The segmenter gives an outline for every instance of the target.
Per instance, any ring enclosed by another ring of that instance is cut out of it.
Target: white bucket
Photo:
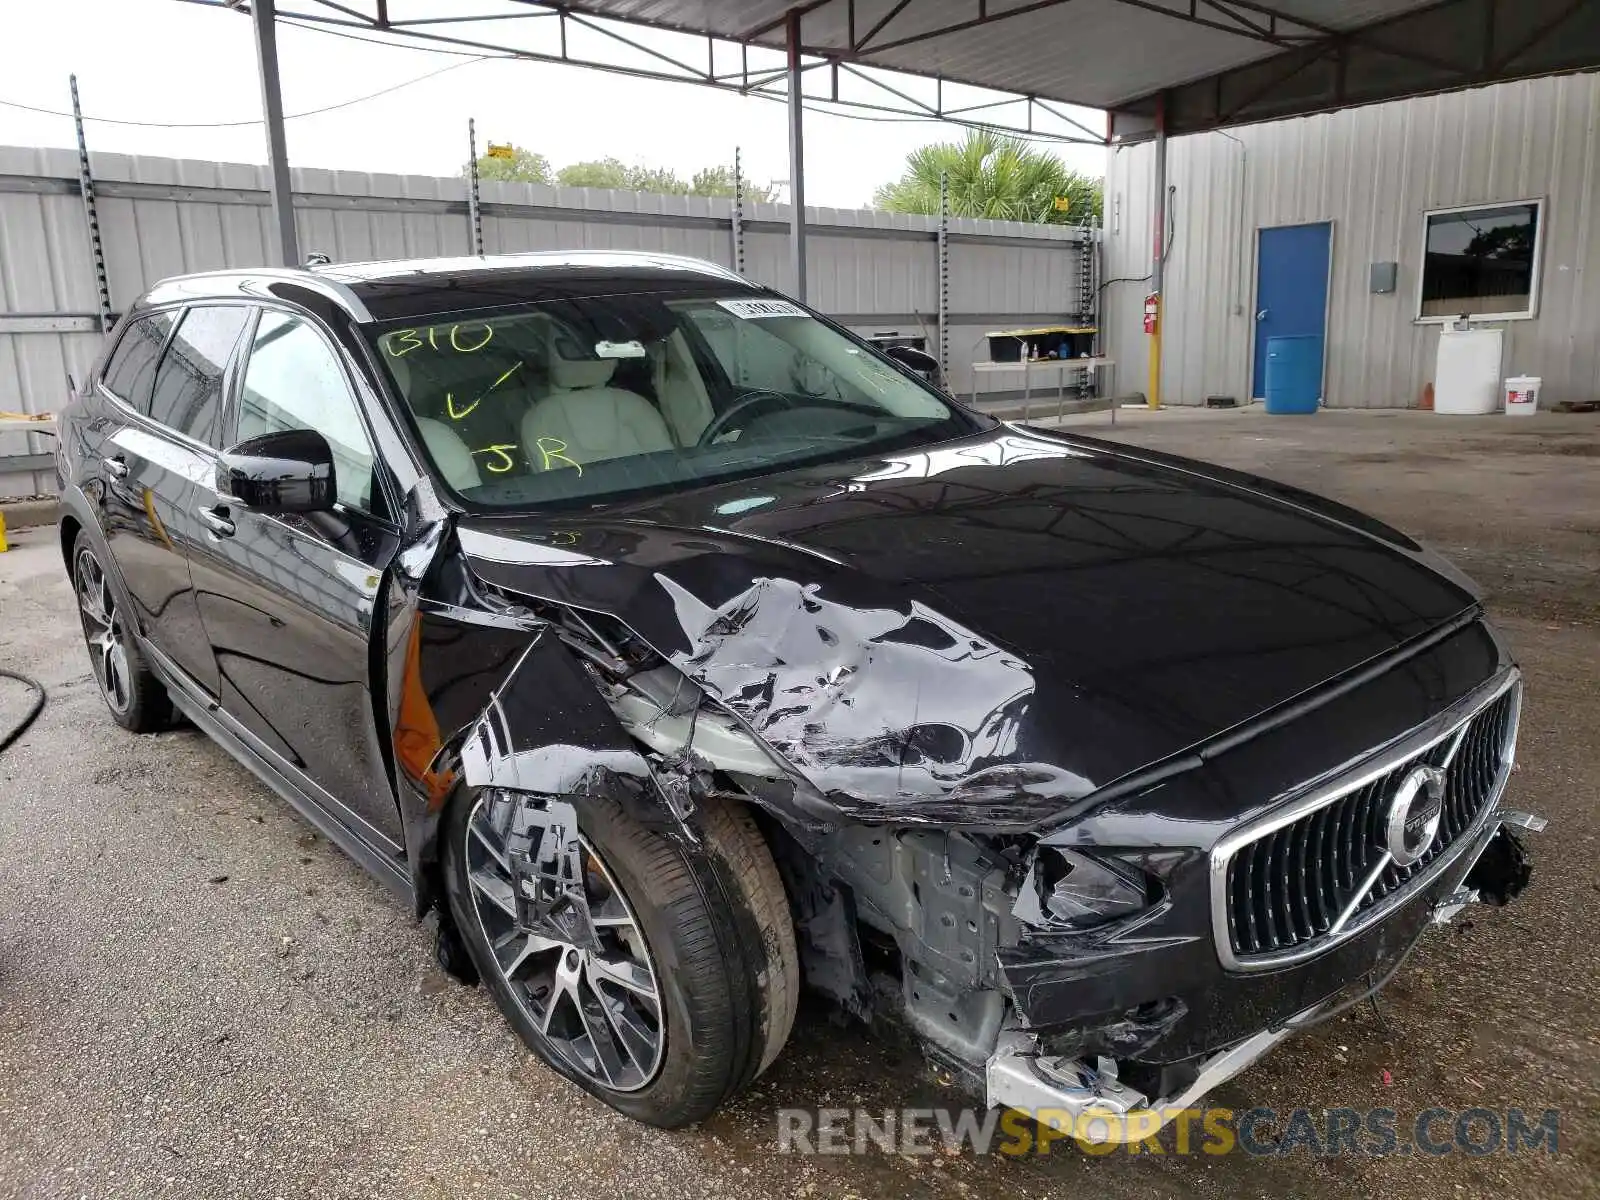
[[[1537,410],[1539,390],[1542,382],[1541,377],[1518,376],[1505,379],[1504,408],[1506,415],[1533,415]]]

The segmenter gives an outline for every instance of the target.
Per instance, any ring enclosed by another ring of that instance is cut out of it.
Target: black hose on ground
[[[11,679],[22,684],[34,693],[34,699],[29,709],[14,728],[0,736],[0,753],[4,752],[24,734],[34,722],[45,707],[47,696],[44,686],[30,677],[0,666],[0,677]]]

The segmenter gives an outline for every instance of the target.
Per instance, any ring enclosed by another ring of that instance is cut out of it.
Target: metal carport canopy
[[[1112,138],[1153,136],[1158,102],[1164,97],[1166,132],[1174,134],[1525,77],[1600,66],[1600,4],[1593,0],[807,0],[581,0],[547,7],[774,49],[786,48],[786,22],[797,13],[801,53],[1110,111]]]
[[[536,61],[559,62],[785,99],[789,109],[794,291],[806,295],[802,107],[818,100],[1076,141],[1118,142],[1181,133],[1600,65],[1600,0],[804,0],[288,0],[294,11],[270,0],[187,0],[197,4],[251,10],[258,44],[276,223],[284,262],[297,262],[283,133],[274,27],[277,21],[354,29],[431,44],[478,48]],[[705,40],[701,62],[633,42],[616,26],[647,27]],[[569,28],[630,47],[632,64],[586,57],[569,49]],[[1060,103],[1105,109],[1110,117],[1102,136],[1056,108]],[[959,106],[946,103],[945,81],[1007,96]],[[932,100],[885,81],[884,72],[935,81]],[[875,88],[886,104],[841,95],[841,75]],[[806,90],[805,73],[823,67],[831,78],[831,95]],[[509,36],[509,27],[554,29],[542,46]],[[785,53],[783,67],[750,66],[751,51]],[[718,49],[736,48],[740,66],[718,68]],[[1162,254],[1157,244],[1152,291],[1161,291]],[[1158,182],[1157,230],[1162,229],[1162,188]],[[1006,115],[1017,105],[1025,105],[1025,120]]]

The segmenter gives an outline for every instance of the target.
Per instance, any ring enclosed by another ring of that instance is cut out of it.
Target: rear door
[[[104,484],[102,510],[107,541],[145,638],[210,694],[216,694],[217,677],[196,604],[186,558],[203,531],[195,500],[195,486],[214,475],[218,424],[227,368],[250,311],[244,305],[206,305],[151,313],[132,322],[117,345],[100,382],[101,392],[115,400],[90,436],[98,438],[99,471]]]
[[[338,502],[332,512],[275,516],[247,510],[206,482],[197,501],[211,527],[191,559],[199,611],[214,655],[222,708],[266,748],[308,777],[315,799],[370,844],[397,854],[403,838],[372,697],[374,626],[382,627],[383,578],[399,542],[393,504],[348,364],[324,330],[306,314],[263,308],[243,356],[226,425],[227,445],[279,430],[314,429],[326,438],[334,454]]]

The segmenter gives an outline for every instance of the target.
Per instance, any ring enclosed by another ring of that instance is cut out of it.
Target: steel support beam
[[[807,284],[803,130],[803,77],[801,63],[801,11],[791,9],[786,20],[788,71],[788,107],[790,163],[791,235],[791,254],[794,286],[793,295],[802,302],[806,301]]]
[[[744,196],[745,192],[741,149],[736,145],[734,157],[734,194],[732,199],[731,210],[732,263],[735,273],[743,277],[746,273],[745,245]]]
[[[84,206],[93,266],[96,277],[99,306],[99,326],[101,332],[109,332],[114,324],[102,236],[99,223],[94,183],[89,159],[76,75],[69,76],[73,115],[79,160],[79,187]]]
[[[276,249],[281,265],[292,267],[300,265],[287,154],[275,27],[276,0],[254,0],[251,6],[262,92],[262,114],[266,132],[269,174],[269,195]]]
[[[469,230],[470,254],[481,257],[484,253],[481,215],[478,158],[475,133],[475,119],[469,118],[468,125],[469,155]]]
[[[1158,310],[1154,327],[1150,335],[1147,405],[1152,409],[1160,408],[1162,331],[1166,318],[1163,290],[1167,239],[1168,210],[1167,159],[1168,142],[1165,115],[1165,95],[1157,100],[1154,177],[1155,194],[1153,206],[1154,220],[1151,288],[1157,298]]]
[[[940,207],[937,244],[938,327],[937,332],[938,339],[937,354],[940,374],[939,385],[949,388],[949,301],[950,283],[949,228],[950,204],[948,171],[942,171],[940,177]]]

